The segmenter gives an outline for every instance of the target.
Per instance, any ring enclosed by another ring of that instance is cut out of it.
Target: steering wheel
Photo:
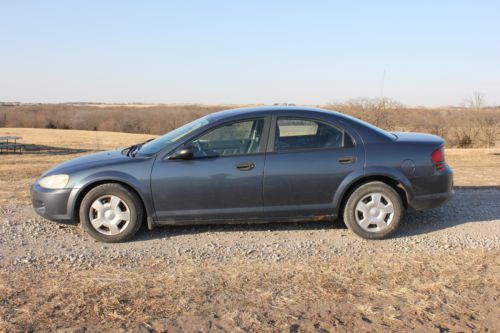
[[[207,154],[204,150],[201,144],[198,140],[196,140],[191,143],[191,144],[196,150],[197,151],[193,154],[196,155],[203,156],[207,156]]]

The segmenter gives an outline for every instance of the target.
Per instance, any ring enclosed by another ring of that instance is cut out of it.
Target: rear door
[[[282,217],[320,215],[329,215],[334,213],[333,200],[336,191],[343,179],[357,168],[362,168],[363,160],[350,134],[336,124],[319,119],[283,115],[273,117],[271,126],[270,139],[264,172],[264,211],[267,216]]]

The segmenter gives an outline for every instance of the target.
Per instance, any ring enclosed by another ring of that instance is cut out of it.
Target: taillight
[[[435,166],[435,169],[438,171],[444,171],[446,167],[444,155],[444,148],[442,147],[432,152],[431,157],[431,159]]]

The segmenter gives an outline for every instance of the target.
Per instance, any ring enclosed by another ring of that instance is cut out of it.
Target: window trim
[[[181,160],[169,160],[168,157],[185,147],[202,136],[219,128],[225,126],[236,123],[250,121],[263,120],[264,124],[262,132],[261,142],[259,144],[259,148],[257,152],[242,154],[221,155],[215,156],[207,156],[193,157],[191,160],[223,158],[227,157],[248,156],[253,156],[258,155],[265,154],[268,142],[270,125],[271,121],[270,116],[255,116],[248,118],[227,120],[227,121],[216,124],[215,123],[204,131],[190,138],[183,142],[174,149],[169,152],[163,159],[167,161],[183,161]]]
[[[274,114],[272,119],[270,129],[268,144],[266,152],[276,154],[286,153],[313,152],[344,149],[350,148],[353,149],[356,147],[356,143],[352,135],[338,125],[325,120],[312,117],[303,116],[287,115],[278,115]],[[276,128],[278,124],[278,119],[283,118],[287,119],[311,121],[324,124],[325,125],[333,127],[338,130],[342,133],[342,147],[330,147],[308,148],[294,149],[275,151],[275,138]],[[349,135],[351,139],[352,143],[352,147],[345,147],[345,135]]]

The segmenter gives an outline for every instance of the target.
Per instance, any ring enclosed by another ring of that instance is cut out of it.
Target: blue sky
[[[231,103],[270,103],[323,104],[362,96],[371,97],[388,96],[409,105],[457,105],[474,91],[484,92],[487,104],[500,104],[500,1],[168,1],[16,1],[0,0],[0,101],[45,102],[87,101],[96,102]]]

